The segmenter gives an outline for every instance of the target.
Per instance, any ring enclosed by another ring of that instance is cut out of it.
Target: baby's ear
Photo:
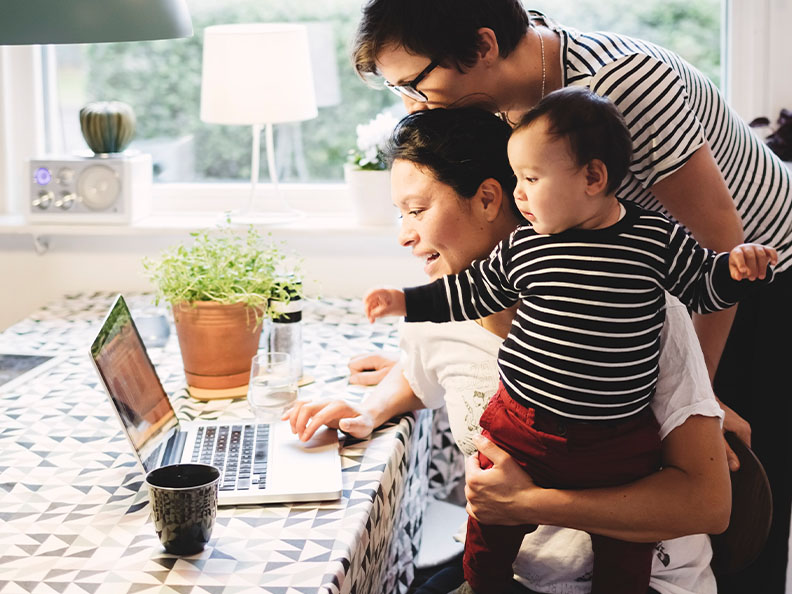
[[[601,160],[597,159],[593,159],[585,166],[586,168],[587,193],[591,195],[598,194],[606,190],[608,183],[608,173],[607,168]]]

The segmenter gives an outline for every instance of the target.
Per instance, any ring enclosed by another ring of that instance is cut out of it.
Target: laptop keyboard
[[[199,428],[191,458],[192,462],[211,464],[221,471],[221,481],[219,487],[220,491],[245,490],[252,488],[264,489],[266,485],[267,467],[267,456],[270,426],[266,423],[257,425],[225,425]]]

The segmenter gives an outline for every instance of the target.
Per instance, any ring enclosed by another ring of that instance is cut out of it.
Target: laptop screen
[[[119,295],[91,347],[91,354],[103,382],[129,437],[141,460],[146,460],[151,452],[163,442],[163,437],[178,423],[174,411],[151,362],[123,297]]]

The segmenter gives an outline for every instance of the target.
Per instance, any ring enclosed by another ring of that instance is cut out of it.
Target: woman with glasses
[[[440,107],[483,106],[513,123],[550,91],[570,85],[585,86],[611,100],[623,114],[632,135],[634,151],[630,172],[616,196],[671,216],[685,226],[701,244],[717,251],[727,251],[743,241],[763,243],[779,250],[776,281],[759,295],[743,302],[735,309],[694,320],[715,391],[727,413],[725,426],[751,445],[766,468],[773,490],[775,514],[771,533],[763,555],[747,571],[722,586],[724,592],[760,591],[768,594],[783,593],[790,520],[791,482],[788,457],[791,450],[786,421],[792,414],[786,370],[787,337],[792,333],[792,200],[792,180],[785,166],[728,107],[714,84],[676,54],[654,44],[612,33],[583,33],[560,25],[540,13],[524,10],[519,0],[369,0],[364,6],[353,49],[354,64],[360,76],[382,76],[387,87],[400,95],[409,112]],[[730,452],[730,464],[734,470],[739,463]]]

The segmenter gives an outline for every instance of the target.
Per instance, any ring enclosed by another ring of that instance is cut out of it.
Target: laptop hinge
[[[161,465],[175,464],[180,462],[182,454],[187,437],[187,432],[182,432],[175,428],[174,428],[166,442]]]

